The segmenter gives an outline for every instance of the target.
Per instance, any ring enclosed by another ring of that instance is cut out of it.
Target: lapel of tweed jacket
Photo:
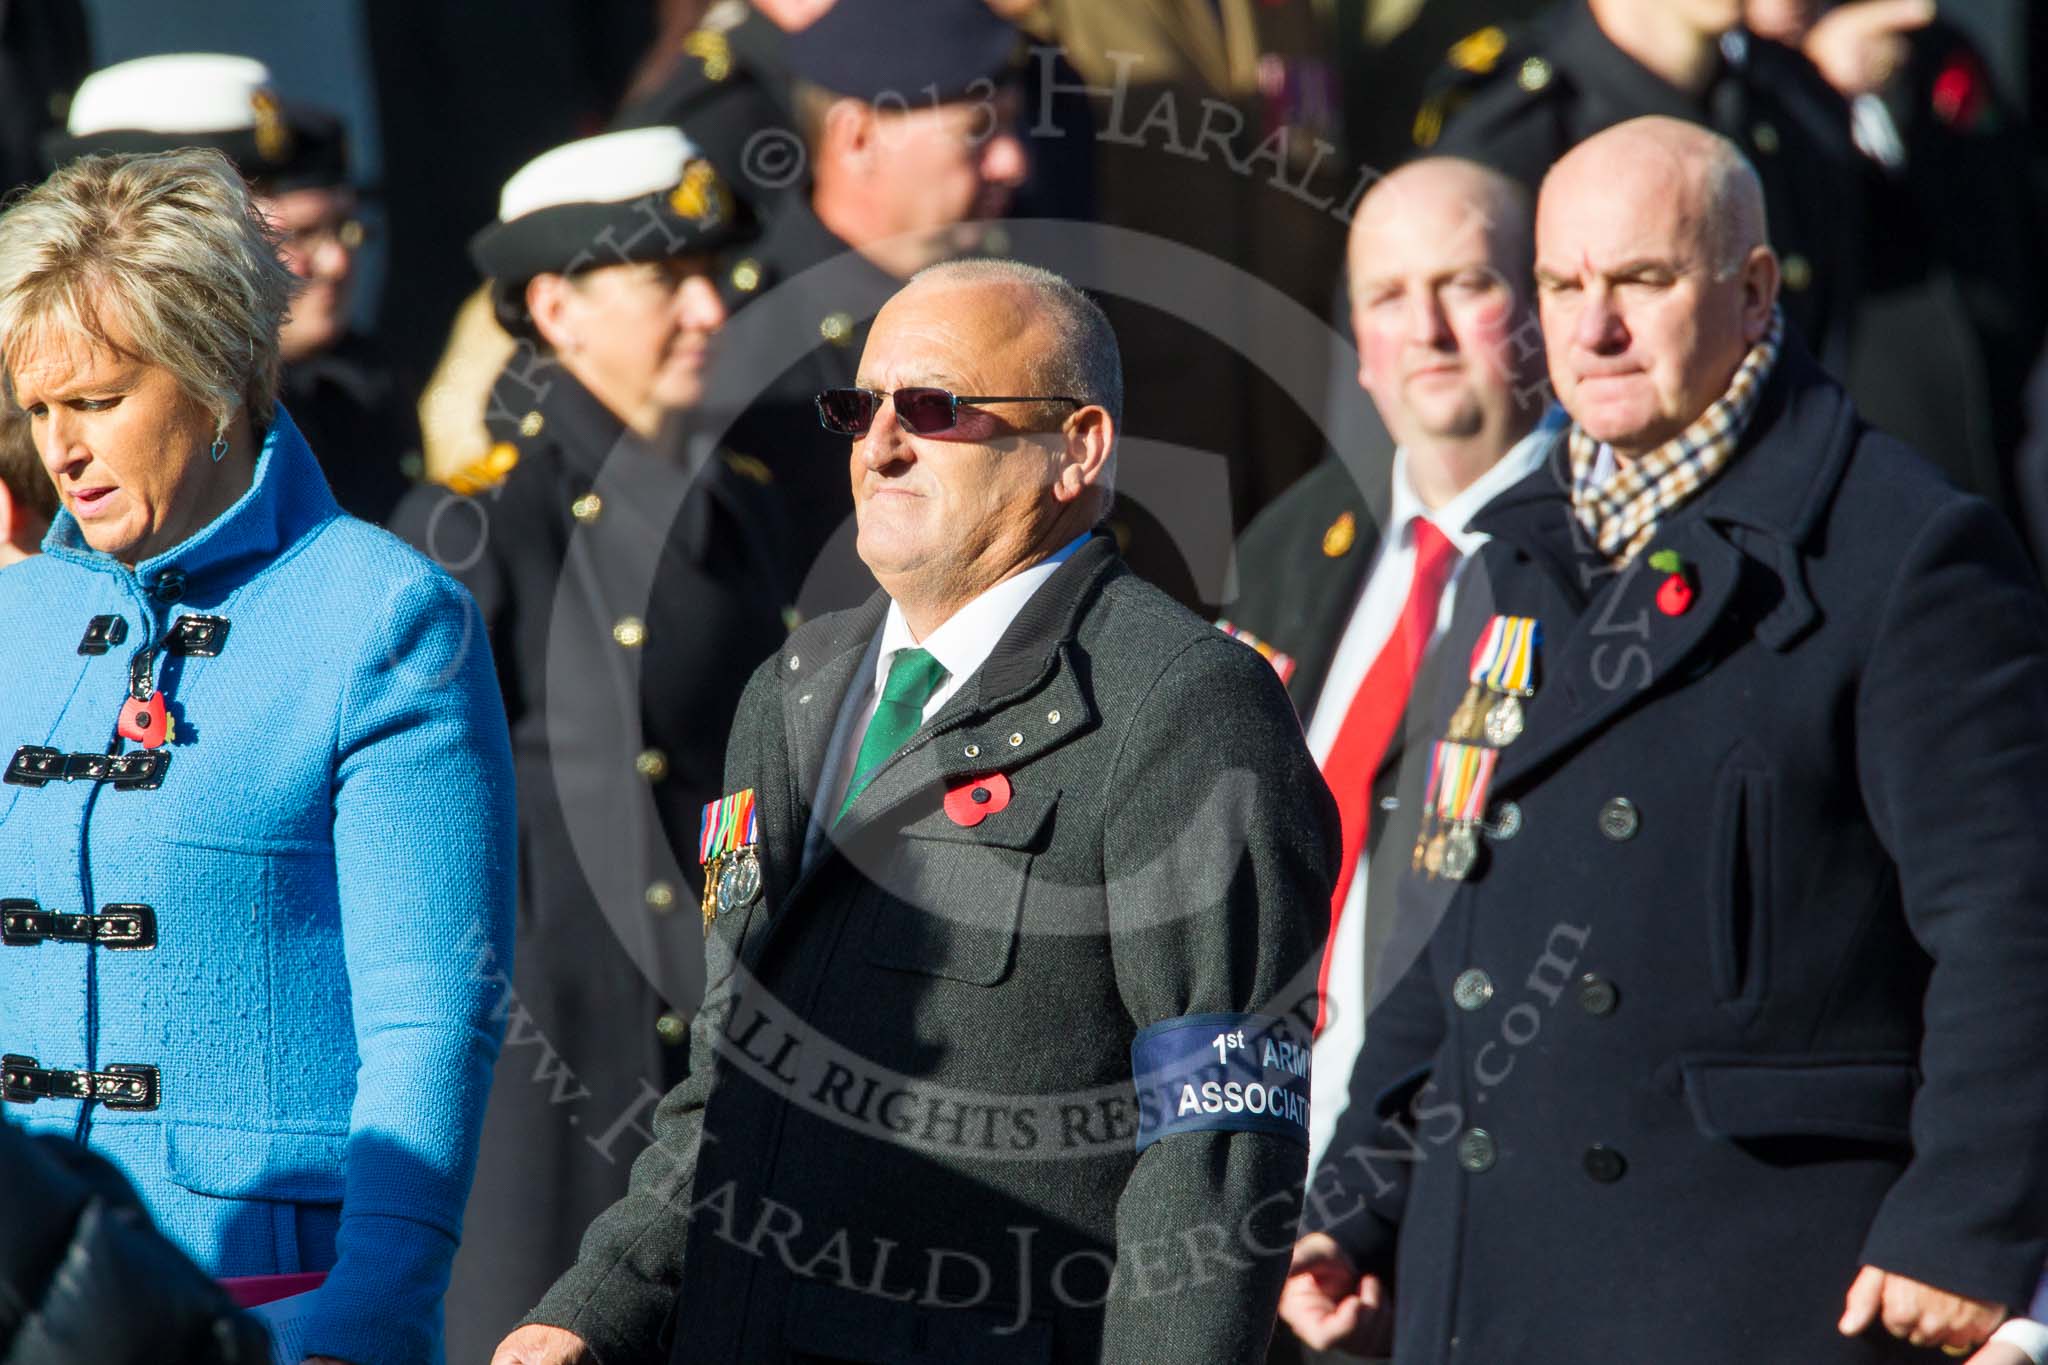
[[[1098,533],[1070,557],[1024,605],[982,668],[910,741],[881,766],[835,829],[835,837],[852,840],[910,797],[971,777],[1015,770],[1092,727],[1094,709],[1065,655],[1080,619],[1101,580],[1121,568],[1113,539]]]
[[[879,591],[860,607],[825,618],[793,635],[780,658],[782,745],[766,747],[784,760],[778,773],[761,775],[765,841],[770,851],[769,889],[779,893],[776,903],[786,903],[807,878],[801,873],[804,848],[831,741],[850,689],[856,684],[870,644],[886,614],[889,599]]]

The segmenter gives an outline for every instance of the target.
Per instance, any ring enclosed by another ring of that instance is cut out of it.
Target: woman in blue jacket
[[[75,160],[0,216],[0,363],[63,505],[39,556],[0,572],[0,1054],[6,1112],[30,1131],[67,1135],[116,1163],[166,1232],[218,1278],[325,1270],[306,1350],[357,1365],[428,1361],[439,1357],[439,1315],[499,1036],[511,922],[512,796],[506,726],[489,656],[465,591],[391,536],[340,513],[305,442],[274,397],[290,279],[234,168],[218,152],[192,151]]]

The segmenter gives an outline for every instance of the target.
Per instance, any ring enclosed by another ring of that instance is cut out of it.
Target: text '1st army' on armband
[[[1204,1013],[1159,1022],[1138,1034],[1132,1045],[1133,1074],[1139,1112],[1136,1146],[1140,1152],[1160,1138],[1186,1132],[1267,1132],[1308,1144],[1310,1044],[1295,1039],[1284,1020],[1252,1014]]]

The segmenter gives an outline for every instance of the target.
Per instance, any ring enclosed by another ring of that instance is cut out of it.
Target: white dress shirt
[[[1499,462],[1437,510],[1428,510],[1412,487],[1406,450],[1395,451],[1387,528],[1378,556],[1365,580],[1311,714],[1306,741],[1319,766],[1325,765],[1354,697],[1396,627],[1411,588],[1416,558],[1412,519],[1425,517],[1445,536],[1460,556],[1443,590],[1431,645],[1452,619],[1456,592],[1470,556],[1491,538],[1467,529],[1467,523],[1488,503],[1534,471],[1564,423],[1561,411],[1553,406],[1530,434],[1509,449]],[[1347,1100],[1351,1071],[1364,1039],[1366,1006],[1364,978],[1366,870],[1362,865],[1352,877],[1333,941],[1324,1028],[1314,1044],[1311,1077],[1310,1136],[1311,1169],[1318,1163]]]
[[[902,650],[921,647],[935,658],[948,675],[924,706],[921,721],[929,721],[987,660],[1022,607],[1090,536],[1084,532],[1043,561],[1005,579],[964,605],[921,641],[915,639],[899,606],[892,599],[883,625],[843,703],[822,771],[821,799],[814,802],[811,825],[807,833],[804,862],[808,866],[845,797],[867,726],[880,702],[891,665]]]

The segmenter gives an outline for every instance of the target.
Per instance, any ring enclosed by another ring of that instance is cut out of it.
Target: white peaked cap
[[[655,126],[611,132],[564,144],[535,157],[507,180],[500,195],[499,220],[507,224],[539,210],[566,205],[620,203],[675,188],[684,177],[687,163],[701,154],[694,144],[675,126]]]
[[[137,58],[94,71],[81,83],[70,105],[67,132],[76,138],[125,129],[164,134],[201,134],[248,129],[256,125],[257,93],[272,89],[271,72],[262,62],[245,56],[205,53],[178,53]]]

